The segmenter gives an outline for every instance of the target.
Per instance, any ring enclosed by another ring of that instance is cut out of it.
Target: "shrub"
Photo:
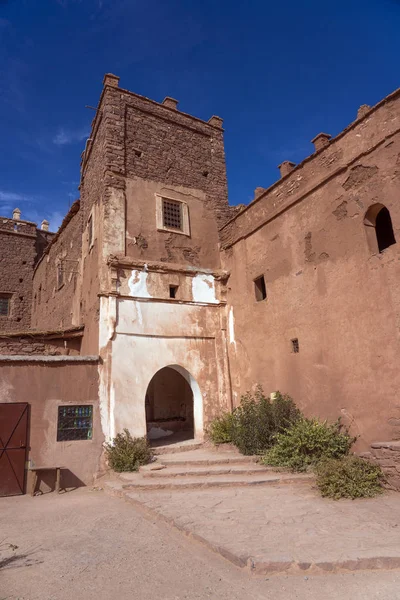
[[[356,438],[351,437],[347,430],[343,430],[339,420],[333,424],[315,419],[301,418],[284,432],[277,435],[275,441],[275,445],[267,451],[262,460],[263,464],[288,468],[294,471],[305,471],[309,467],[318,463],[321,459],[330,458],[339,458],[348,454]]]
[[[261,454],[272,445],[275,435],[289,426],[300,417],[300,412],[290,397],[277,392],[275,399],[272,401],[264,395],[262,387],[258,386],[254,393],[249,392],[242,397],[240,406],[234,410],[231,434],[232,440],[241,453],[246,455]]]
[[[317,481],[317,485],[323,497],[329,497],[334,499],[349,498],[353,499],[358,498],[373,497],[383,492],[381,481],[383,477],[380,467],[356,456],[348,456],[341,459],[331,459],[322,461],[316,466]]]
[[[123,429],[123,433],[119,433],[113,440],[111,444],[105,445],[108,462],[111,468],[116,472],[133,471],[137,471],[141,465],[151,462],[153,454],[146,437],[138,438],[133,438],[127,429]]]
[[[228,443],[232,441],[232,437],[233,417],[232,413],[226,413],[219,417],[218,417],[211,422],[207,431],[208,435],[213,443],[217,445],[219,444]]]

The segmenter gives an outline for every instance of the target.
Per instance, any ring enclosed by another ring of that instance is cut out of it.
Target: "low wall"
[[[101,429],[98,399],[98,357],[68,356],[0,356],[0,403],[27,402],[29,406],[28,453],[27,458],[32,466],[41,467],[63,466],[63,482],[66,487],[77,487],[84,484],[91,484],[95,475],[99,469],[99,462],[104,438]],[[93,406],[93,426],[91,439],[57,442],[57,430],[58,408],[61,405],[84,405],[89,404]]]
[[[392,441],[390,442],[378,442],[371,444],[371,452],[375,460],[381,467],[385,475],[389,487],[398,491],[400,491],[400,441]]]

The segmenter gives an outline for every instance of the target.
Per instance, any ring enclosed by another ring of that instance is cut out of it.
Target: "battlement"
[[[316,151],[297,165],[286,160],[280,166],[281,178],[264,191],[257,188],[254,200],[243,208],[220,229],[222,247],[226,248],[246,237],[283,212],[312,193],[334,177],[357,166],[359,160],[400,131],[400,88],[371,108],[364,104],[359,110],[355,120],[332,140],[329,134],[320,133],[312,140]]]

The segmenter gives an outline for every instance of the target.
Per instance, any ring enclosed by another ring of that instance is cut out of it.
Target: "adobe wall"
[[[92,483],[94,474],[98,471],[103,439],[98,408],[98,390],[97,363],[85,360],[71,362],[71,358],[61,357],[37,357],[35,362],[31,359],[17,360],[6,360],[3,356],[0,360],[1,375],[0,382],[0,402],[28,402],[30,406],[29,449],[28,459],[33,466],[60,466],[64,467],[63,475],[64,485],[72,487],[76,485]],[[87,404],[93,405],[93,436],[91,440],[57,442],[58,405],[72,405]]]
[[[0,293],[7,293],[11,295],[9,316],[0,316],[0,331],[9,331],[25,329],[29,328],[31,320],[32,276],[36,254],[35,244],[36,240],[36,224],[28,222],[2,218],[0,222]]]
[[[80,355],[81,337],[65,337],[60,335],[58,339],[51,339],[44,334],[40,335],[36,335],[26,333],[19,335],[8,335],[0,334],[0,355],[43,355],[47,356],[64,355]]]
[[[103,429],[107,438],[112,437],[126,427],[136,436],[146,435],[146,422],[145,399],[148,386],[154,375],[162,368],[172,366],[185,378],[193,390],[194,404],[195,438],[203,438],[203,427],[223,410],[230,410],[231,404],[227,356],[223,273],[204,270],[186,270],[181,266],[149,263],[148,270],[138,264],[128,269],[126,262],[110,266],[116,291],[111,295],[102,297],[100,308],[100,401]],[[181,296],[175,300],[168,297],[168,287],[171,282],[179,283]]]
[[[228,292],[230,362],[235,403],[239,403],[239,395],[260,382],[268,393],[277,389],[289,393],[307,414],[336,419],[339,415],[359,438],[358,446],[361,450],[377,439],[391,440],[400,438],[400,416],[397,394],[400,384],[400,372],[398,368],[400,313],[400,102],[399,93],[395,93],[351,126],[325,149],[316,153],[264,193],[221,231],[224,246],[223,267],[231,271]],[[369,206],[378,202],[384,204],[390,211],[397,243],[380,254],[369,246],[364,217]],[[253,279],[264,274],[267,290],[267,300],[256,302]],[[300,353],[293,353],[291,339],[299,339]]]
[[[126,253],[129,257],[197,265],[207,268],[219,267],[218,237],[217,224],[223,224],[232,212],[228,205],[223,137],[220,121],[216,128],[173,109],[127,92],[123,97],[124,103],[125,132],[126,218],[127,235],[126,244]],[[157,229],[156,216],[156,194],[188,203],[191,237]]]
[[[42,258],[36,267],[33,278],[33,296],[32,327],[36,329],[49,330],[66,328],[79,325],[81,320],[79,303],[80,297],[80,267],[82,243],[82,226],[79,200],[72,205],[61,226],[50,244],[45,250]],[[58,286],[58,265],[61,265],[63,273],[63,283]]]
[[[180,186],[165,185],[156,181],[144,181],[140,179],[127,179],[126,186],[127,212],[126,256],[147,260],[160,260],[164,262],[186,264],[208,268],[218,268],[220,264],[219,242],[217,224],[214,212],[206,203],[206,195],[202,190]],[[179,233],[157,229],[156,218],[156,194],[186,203],[188,207],[190,227],[190,237]]]
[[[80,190],[81,199],[82,237],[81,288],[81,315],[85,325],[85,334],[82,346],[82,353],[98,352],[99,311],[99,300],[98,295],[103,287],[108,287],[104,282],[106,277],[103,272],[108,255],[108,249],[104,248],[104,219],[110,216],[108,210],[106,182],[110,176],[108,172],[109,162],[108,144],[112,142],[112,137],[109,132],[108,119],[104,106],[100,101],[97,113],[92,123],[92,131],[82,158]],[[89,219],[92,219],[93,233],[92,245],[89,243]]]

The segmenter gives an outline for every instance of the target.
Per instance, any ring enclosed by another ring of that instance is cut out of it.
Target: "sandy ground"
[[[26,496],[0,499],[0,600],[78,600],[82,599],[155,600],[201,600],[205,599],[226,600],[284,600],[331,600],[395,600],[400,599],[400,571],[387,571],[318,576],[255,576],[241,570],[193,540],[187,539],[180,533],[162,522],[153,522],[139,510],[119,499],[106,496],[102,491],[81,490],[60,495],[50,494],[33,498]]]

